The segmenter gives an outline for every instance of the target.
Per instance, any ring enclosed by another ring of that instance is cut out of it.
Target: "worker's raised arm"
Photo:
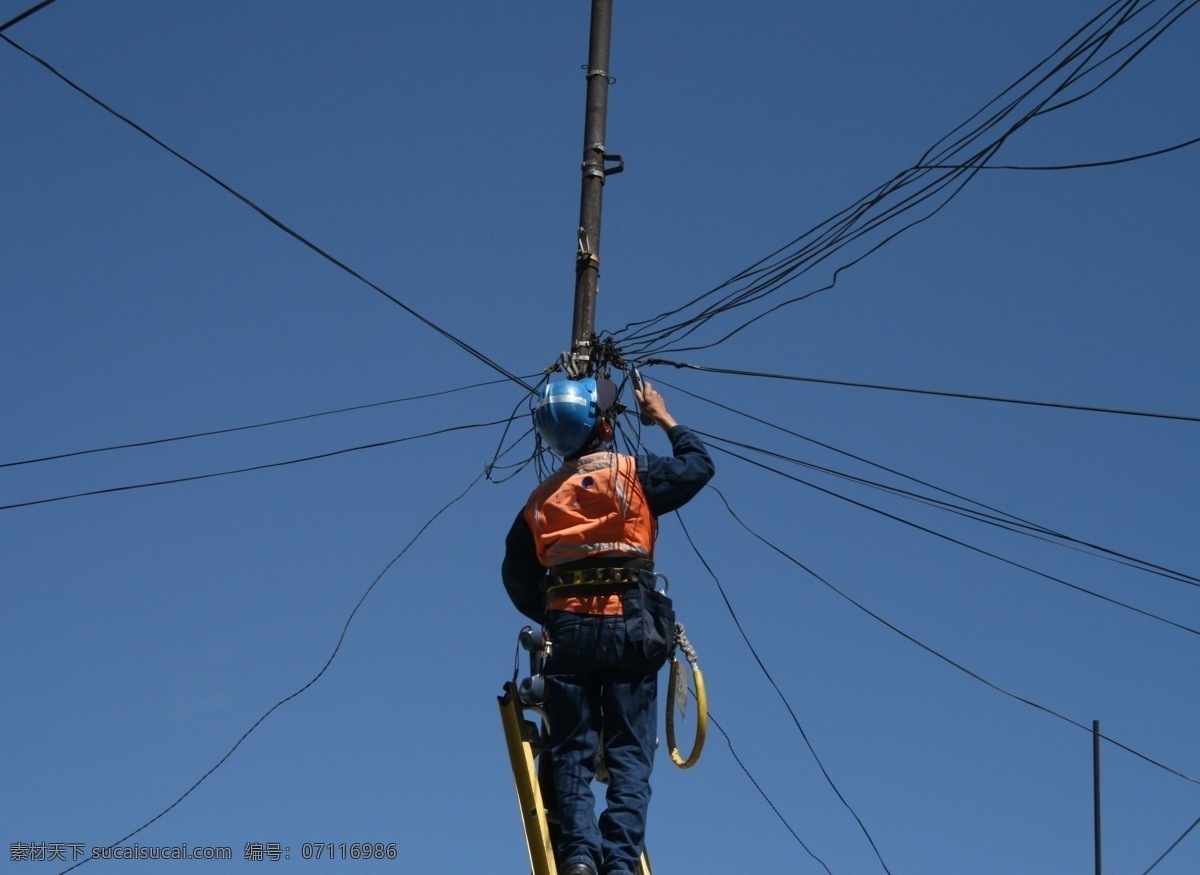
[[[672,445],[672,456],[666,457],[650,454],[644,457],[639,468],[639,475],[652,512],[656,516],[674,511],[690,500],[709,482],[716,470],[712,459],[700,438],[690,428],[679,424],[667,410],[661,395],[647,381],[641,390],[636,393],[643,415],[663,428]]]
[[[667,410],[661,394],[647,381],[641,390],[635,390],[635,396],[639,404],[642,416],[661,426],[664,430],[668,431],[678,423]]]

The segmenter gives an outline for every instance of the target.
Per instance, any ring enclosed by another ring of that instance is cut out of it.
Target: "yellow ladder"
[[[514,682],[507,682],[498,701],[505,738],[511,762],[522,824],[525,833],[532,875],[558,875],[550,830],[550,816],[544,804],[537,772],[536,759],[538,752],[533,742],[540,737],[539,726],[525,717],[525,709]],[[647,853],[643,850],[639,862],[638,875],[652,875]]]

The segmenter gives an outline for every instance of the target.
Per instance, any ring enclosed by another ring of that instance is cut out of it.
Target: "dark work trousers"
[[[657,727],[657,673],[627,647],[625,621],[622,616],[594,616],[551,611],[546,626],[553,646],[546,670],[546,711],[551,737],[550,753],[562,836],[557,849],[559,868],[578,861],[586,862],[602,875],[631,875],[636,871],[644,840]],[[603,732],[605,762],[610,773],[605,809],[597,822],[591,784],[595,775],[594,757]]]

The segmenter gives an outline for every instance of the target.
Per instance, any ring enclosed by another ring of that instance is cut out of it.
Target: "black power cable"
[[[1148,875],[1178,846],[1197,825],[1200,825],[1200,818],[1197,818],[1171,846],[1145,871],[1142,875]]]
[[[1141,154],[1120,158],[1081,163],[1054,165],[998,165],[994,164],[980,165],[978,169],[987,170],[1034,171],[1055,171],[1104,167],[1139,161],[1177,151],[1200,143],[1200,136],[1176,145]],[[920,169],[965,169],[966,165],[925,165]]]
[[[754,466],[773,473],[827,495],[841,500],[966,549],[1105,602],[1200,637],[1200,630],[1102,594],[1058,577],[922,525],[794,476],[720,446],[713,446],[717,450]],[[780,455],[745,444],[702,432],[696,432],[706,438],[775,457]]]
[[[835,287],[840,274],[905,231],[933,217],[961,192],[979,170],[988,168],[1006,141],[1031,121],[1082,100],[1109,82],[1197,4],[1200,0],[1183,0],[1116,49],[1108,48],[1118,34],[1154,6],[1157,0],[1122,0],[1107,7],[987,104],[928,149],[918,161],[855,202],[724,282],[684,304],[647,319],[628,323],[610,336],[633,356],[663,354],[671,343],[675,351],[707,348],[720,344],[771,313]],[[761,302],[849,245],[862,240],[868,249],[835,269],[830,282],[766,309],[711,342],[680,347],[679,341],[735,309]],[[906,213],[921,207],[919,216],[872,244],[866,239]],[[1107,76],[1080,93],[1072,93],[1076,86],[1108,68]],[[1162,155],[1181,146],[1144,155]]]
[[[138,448],[263,428],[329,416],[447,395],[481,387],[508,383],[507,378],[471,384],[467,386],[403,397],[386,401],[374,402],[257,423],[211,430],[176,436],[132,442],[91,449],[73,451],[35,458],[0,463],[0,468],[14,467],[119,450]],[[537,375],[526,375],[526,379]]]
[[[833,875],[828,866],[808,847],[752,774],[734,748],[730,736],[715,718],[709,710],[707,716],[708,721],[719,731],[724,738],[732,756],[736,762],[776,816],[799,844],[828,874]]]
[[[711,489],[718,494],[729,513],[741,527],[758,540],[865,614],[926,652],[991,689],[1001,694],[1045,713],[1088,733],[1093,734],[1093,727],[1072,719],[1048,707],[1009,691],[926,644],[871,610],[786,551],[750,527],[733,509],[721,491],[710,484],[707,488]],[[1155,767],[1191,783],[1200,785],[1200,779],[1192,777],[1161,762],[1109,736],[1101,734],[1101,738]]]
[[[667,382],[658,377],[657,382],[684,394],[804,441],[808,443],[971,505],[979,510],[873,481],[792,459],[793,463],[916,501],[1019,534],[1119,564],[1146,573],[1194,586],[1200,587],[1200,577],[1176,570],[1074,537],[953,491],[792,430],[763,418]]]
[[[676,368],[728,375],[876,390],[970,400],[1117,415],[1200,423],[1200,416],[1142,411],[1125,409],[1023,399],[888,385],[782,374],[699,365],[658,358],[651,358],[642,363],[647,366],[656,365],[668,365]]]
[[[245,731],[221,758],[172,803],[140,826],[103,849],[110,850],[120,846],[165,816],[179,805],[230,758],[242,743],[272,714],[281,707],[307,691],[323,676],[338,654],[356,614],[376,586],[388,572],[407,552],[436,519],[465,496],[484,476],[482,471],[461,493],[447,503],[425,522],[399,553],[389,561],[365,590],[347,617],[335,646],[324,664],[316,674],[298,689],[278,701],[268,709]],[[85,864],[96,856],[85,857],[57,874],[63,875]]]
[[[862,820],[835,783],[813,745],[788,699],[776,682],[747,635],[719,579],[691,536],[680,513],[676,510],[676,516],[688,542],[699,560],[715,583],[722,598],[739,632],[760,669],[784,705],[809,751],[825,779],[843,805],[855,820],[870,844],[885,872],[891,873],[876,843]],[[802,841],[802,846],[824,866],[823,862],[815,857]]]
[[[501,375],[532,393],[534,389],[521,378],[515,375],[474,347],[424,316],[410,306],[329,253],[270,213],[262,207],[152,134],[147,130],[113,108],[63,74],[48,62],[0,33],[0,38],[37,63],[86,98],[156,144],[239,200],[273,225],[339,269],[370,288]]]
[[[282,467],[398,444],[459,431],[505,425],[511,422],[509,418],[483,423],[453,426],[429,432],[376,442],[369,444],[346,448],[294,459],[223,471],[151,482],[113,487],[15,503],[0,506],[0,512],[86,497],[130,491],[209,479]]]
[[[6,22],[0,25],[0,33],[2,33],[19,22],[33,15],[55,2],[57,0],[44,0],[23,12]]]

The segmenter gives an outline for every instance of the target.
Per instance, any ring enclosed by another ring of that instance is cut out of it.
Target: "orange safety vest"
[[[534,537],[538,560],[548,568],[585,559],[652,559],[657,527],[637,473],[637,458],[609,451],[604,451],[583,456],[567,462],[532,493],[524,510],[525,519]]]

